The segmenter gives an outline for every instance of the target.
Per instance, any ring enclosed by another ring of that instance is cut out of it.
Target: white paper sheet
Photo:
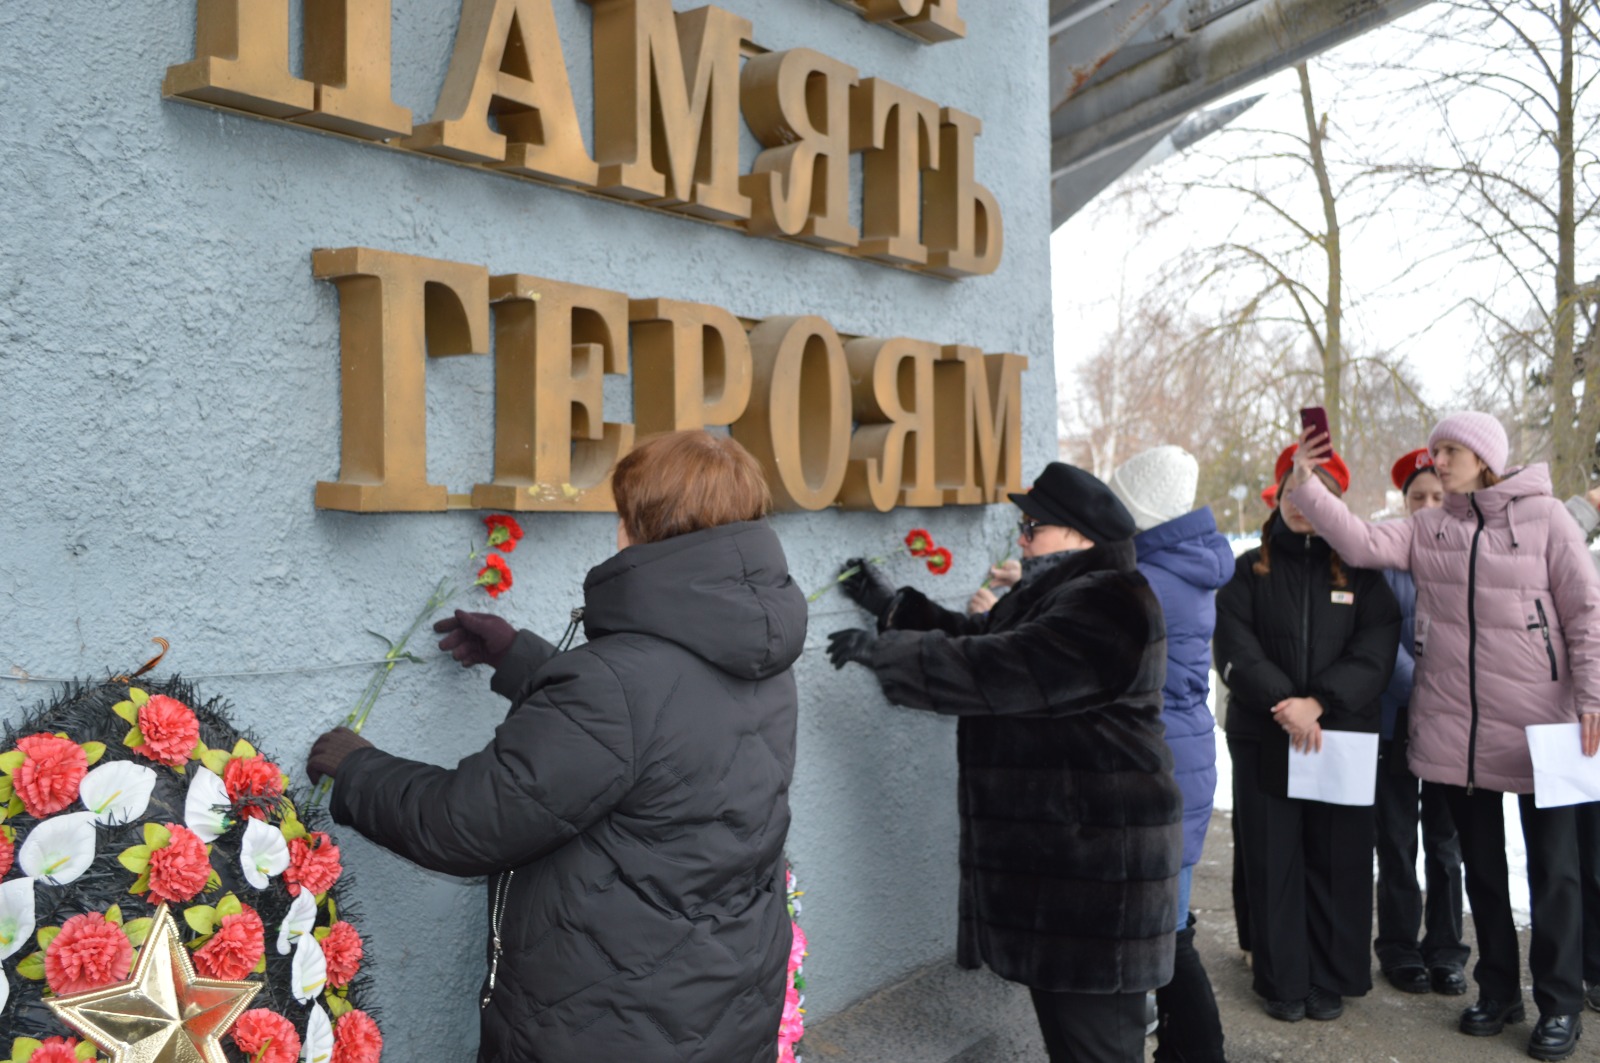
[[[1322,734],[1322,750],[1317,753],[1299,753],[1291,746],[1289,751],[1288,797],[1343,805],[1370,806],[1374,804],[1379,735],[1367,733],[1324,730]]]
[[[1600,755],[1590,758],[1582,755],[1580,724],[1574,723],[1532,725],[1525,727],[1533,763],[1536,807],[1545,808],[1571,805],[1600,800]]]

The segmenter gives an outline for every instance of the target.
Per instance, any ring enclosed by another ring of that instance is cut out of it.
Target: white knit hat
[[[1197,460],[1180,446],[1162,445],[1135,455],[1116,469],[1108,480],[1111,490],[1130,512],[1139,531],[1145,531],[1188,513],[1193,507],[1198,481],[1199,469]]]

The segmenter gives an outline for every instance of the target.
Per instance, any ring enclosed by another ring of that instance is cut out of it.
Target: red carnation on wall
[[[926,555],[926,564],[929,571],[936,575],[942,575],[948,572],[952,563],[952,555],[948,549],[941,547],[936,547]]]
[[[291,896],[297,896],[302,888],[308,889],[314,895],[321,895],[331,888],[341,875],[340,851],[325,832],[310,832],[308,839],[297,838],[289,841],[290,864],[283,874],[283,880]]]
[[[491,515],[483,518],[488,534],[488,545],[508,553],[513,552],[523,536],[523,530],[516,519],[507,515]]]
[[[77,1038],[71,1038],[55,1036],[45,1039],[28,1058],[28,1063],[80,1063],[76,1052],[79,1042]],[[88,1058],[98,1058],[97,1054]]]
[[[327,981],[329,986],[337,988],[347,985],[354,977],[359,969],[364,950],[363,942],[354,928],[347,922],[341,920],[334,923],[321,943],[326,963]]]
[[[381,1033],[375,1022],[362,1010],[353,1010],[340,1017],[335,1027],[335,1042],[331,1063],[378,1063],[381,1053],[383,1041]]]
[[[301,1040],[293,1024],[283,1016],[264,1007],[244,1012],[233,1026],[232,1037],[235,1044],[253,1063],[297,1063],[301,1052]]]
[[[487,557],[485,566],[479,570],[475,585],[484,587],[491,598],[495,598],[511,588],[513,582],[511,570],[505,561],[497,554],[492,554]]]
[[[165,901],[172,903],[186,902],[202,891],[212,871],[206,846],[202,839],[187,827],[169,822],[166,827],[170,834],[169,842],[151,853],[148,866],[149,886],[148,900],[153,904]]]
[[[925,557],[935,546],[934,541],[930,533],[924,529],[914,528],[908,532],[904,540],[907,548],[914,557]]]
[[[14,836],[9,828],[0,826],[0,879],[3,879],[13,866],[15,851]]]
[[[258,755],[253,757],[235,757],[224,767],[223,782],[234,809],[247,818],[266,819],[267,807],[276,804],[283,794],[283,781],[281,769],[275,764]]]
[[[138,710],[137,727],[144,740],[144,744],[133,747],[135,752],[168,766],[181,766],[189,759],[199,741],[199,723],[191,709],[175,699],[159,694],[150,697]]]
[[[109,921],[102,913],[92,912],[70,917],[45,950],[44,963],[47,983],[56,995],[61,996],[84,992],[117,983],[126,978],[132,964],[132,946],[122,927]]]
[[[80,784],[88,769],[86,753],[77,743],[53,734],[41,733],[17,741],[17,749],[24,753],[26,758],[12,773],[13,787],[29,814],[41,818],[59,811],[77,799]]]
[[[259,916],[250,906],[242,906],[242,912],[223,917],[219,928],[211,939],[193,955],[195,967],[202,976],[221,980],[236,981],[245,979],[257,966],[264,954],[264,926]]]

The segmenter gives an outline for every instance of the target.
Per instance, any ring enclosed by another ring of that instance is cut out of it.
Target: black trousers
[[[1262,752],[1258,742],[1229,739],[1237,787],[1235,815],[1244,872],[1255,992],[1269,1000],[1303,1000],[1314,985],[1346,997],[1363,995],[1372,987],[1368,942],[1372,924],[1374,815],[1372,807],[1342,806],[1281,797],[1263,792],[1258,783]]]
[[[1461,846],[1444,796],[1435,785],[1422,783],[1406,768],[1404,741],[1380,741],[1376,799],[1377,905],[1376,957],[1383,971],[1406,966],[1463,968],[1471,952],[1463,942],[1463,884]],[[1420,820],[1427,898],[1419,887],[1416,872]]]
[[[1590,985],[1600,984],[1600,801],[1576,806],[1583,912],[1583,951],[1582,970],[1584,981]]]
[[[1536,809],[1532,795],[1518,796],[1526,851],[1532,915],[1529,967],[1533,978],[1535,1002],[1541,1014],[1576,1014],[1583,1009],[1582,958],[1583,906],[1579,867],[1578,816],[1576,806]],[[1479,958],[1473,972],[1482,996],[1504,1002],[1521,999],[1519,949],[1510,901],[1502,792],[1443,786],[1460,838],[1466,873],[1466,887],[1478,940]]]
[[[1030,989],[1050,1063],[1143,1063],[1145,1056],[1145,993],[1090,994],[1053,992]]]

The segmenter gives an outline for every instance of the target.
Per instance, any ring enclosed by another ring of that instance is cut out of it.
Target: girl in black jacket
[[[1320,751],[1322,730],[1377,732],[1380,697],[1392,672],[1401,620],[1395,598],[1378,572],[1347,568],[1289,501],[1282,501],[1263,527],[1262,545],[1238,558],[1235,576],[1217,595],[1216,666],[1229,694],[1225,729],[1233,764],[1235,819],[1249,926],[1240,931],[1253,945],[1254,988],[1271,1016],[1287,1021],[1338,1018],[1346,995],[1364,995],[1371,987],[1368,951],[1372,914],[1373,809],[1288,798],[1289,748]],[[1343,493],[1349,473],[1336,454],[1318,470],[1330,488]],[[1278,458],[1279,495],[1295,449],[1291,446]]]

